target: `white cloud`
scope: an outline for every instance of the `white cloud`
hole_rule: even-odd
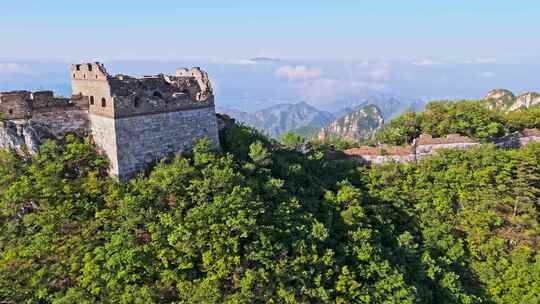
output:
[[[491,72],[484,72],[480,74],[480,77],[485,78],[493,78],[497,76],[495,73]]]
[[[284,66],[279,68],[275,71],[275,75],[280,78],[284,78],[290,81],[296,81],[312,79],[321,77],[323,74],[322,70],[318,68],[312,68],[300,65],[302,66]]]
[[[476,61],[478,63],[485,63],[483,64],[491,63],[495,63],[498,61],[494,58],[477,58]]]
[[[312,67],[300,66],[284,66],[275,71],[276,76],[289,80],[290,86],[296,93],[300,99],[305,100],[315,105],[322,106],[327,105],[339,100],[350,98],[355,99],[360,99],[364,98],[374,91],[382,91],[388,88],[386,82],[392,78],[392,65],[386,62],[363,62],[350,66],[346,66],[346,71],[338,74],[323,73],[321,69]]]
[[[383,66],[379,67],[378,67],[371,70],[369,74],[370,78],[371,81],[378,82],[384,82],[390,80],[391,76],[391,71],[390,66],[386,65]]]
[[[369,66],[370,64],[370,62],[368,61],[363,61],[359,63],[358,62],[357,66],[362,68],[365,67]]]
[[[471,59],[464,61],[464,63],[477,64],[490,64],[495,63],[498,61],[494,58],[477,58],[475,59]]]
[[[417,61],[416,61],[412,63],[413,65],[422,66],[434,66],[442,64],[441,62],[436,61],[429,59],[425,59]]]
[[[337,97],[337,92],[339,89],[340,83],[337,79],[324,78],[321,78],[310,81],[306,81],[298,84],[296,88],[300,96],[304,99],[313,102],[318,102],[328,100],[333,100]]]
[[[380,91],[385,89],[386,85],[381,83],[367,82],[352,80],[343,80],[331,78],[319,78],[315,79],[294,83],[294,87],[300,97],[305,100],[315,105],[322,105],[331,103],[338,99],[346,97],[364,96],[366,92],[375,91]]]
[[[9,63],[0,63],[0,74],[5,75],[22,75],[31,74],[32,72],[31,68],[29,66],[21,64],[15,63],[11,63],[7,62]]]

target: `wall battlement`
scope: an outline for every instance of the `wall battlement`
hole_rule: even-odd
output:
[[[52,112],[61,111],[61,109],[88,109],[87,101],[83,98],[79,99],[72,99],[54,96],[53,91],[38,91],[34,92],[26,91],[12,91],[8,92],[0,92],[0,107],[1,119],[7,120],[30,119],[37,113]]]
[[[412,146],[388,146],[366,147],[353,148],[343,151],[348,158],[368,163],[379,164],[392,161],[397,162],[416,162],[431,156],[436,155],[438,150],[443,149],[470,149],[481,144],[477,140],[457,134],[450,134],[445,137],[439,138],[434,138],[428,134],[423,134],[414,140]],[[540,142],[540,129],[526,129],[495,140],[493,143],[497,148],[518,148],[526,146],[529,142]]]
[[[22,142],[28,141],[32,144],[25,144],[34,148],[42,141],[37,137],[30,134],[32,129],[37,126],[46,133],[54,137],[69,132],[91,134],[98,149],[108,157],[110,164],[110,173],[124,179],[143,169],[149,164],[171,155],[190,151],[195,140],[207,136],[216,147],[219,146],[217,122],[215,112],[213,91],[207,73],[198,68],[178,69],[175,75],[132,76],[122,75],[111,76],[102,63],[82,63],[71,65],[70,74],[73,94],[71,98],[55,97],[52,91],[31,92],[27,91],[16,91],[0,93],[0,118],[13,127],[9,130],[0,128],[0,148],[20,147]],[[24,141],[16,137],[24,135]],[[23,152],[22,147],[14,149]]]
[[[99,63],[72,64],[71,71],[71,79],[74,96],[81,96],[89,98],[90,113],[103,116],[116,118],[170,112],[208,107],[214,107],[214,95],[207,74],[199,68],[185,69],[179,69],[175,76],[161,74],[150,76],[134,76],[120,75],[112,76],[108,74],[104,66]]]

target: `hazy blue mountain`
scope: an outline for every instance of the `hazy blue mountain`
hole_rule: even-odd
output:
[[[280,137],[284,132],[293,131],[306,135],[311,135],[317,132],[322,127],[332,121],[336,117],[331,113],[322,111],[304,102],[293,104],[279,104],[251,113],[233,109],[219,108],[216,111],[224,113],[234,118],[238,121],[256,128],[263,131],[273,137]]]
[[[364,99],[337,101],[331,104],[331,108],[332,108],[337,110],[331,111],[338,117],[354,111],[362,107],[369,105],[376,105],[380,111],[384,119],[388,121],[406,111],[421,111],[425,106],[424,102],[416,100],[401,99],[393,96],[389,96],[382,94],[367,97]]]

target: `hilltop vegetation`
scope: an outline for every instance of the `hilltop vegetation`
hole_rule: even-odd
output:
[[[390,122],[378,135],[379,141],[389,144],[400,145],[408,143],[423,133],[430,134],[435,137],[443,137],[452,133],[456,133],[485,141],[503,136],[509,133],[527,128],[540,128],[540,105],[528,108],[523,108],[518,111],[506,112],[499,109],[485,106],[491,100],[469,101],[465,100],[454,102],[432,102],[427,105],[425,111],[416,113],[412,112],[405,113]]]
[[[248,128],[235,126],[223,133],[223,151],[211,152],[207,141],[199,141],[191,157],[179,157],[159,164],[147,173],[125,183],[119,183],[106,176],[106,162],[89,144],[69,135],[63,142],[48,142],[30,161],[22,161],[9,152],[0,153],[0,301],[7,303],[374,303],[538,303],[540,299],[540,255],[538,251],[539,232],[540,145],[531,145],[521,150],[498,150],[489,145],[466,151],[448,151],[418,164],[392,164],[369,168],[349,161],[328,159],[322,150],[314,149],[306,154],[296,152],[297,138],[289,138],[289,149]],[[486,129],[471,128],[475,133],[490,136],[504,130],[504,125]],[[466,123],[475,114],[459,113]],[[431,127],[422,116],[420,126]],[[488,115],[487,122],[498,120]],[[474,107],[467,103],[456,107]]]

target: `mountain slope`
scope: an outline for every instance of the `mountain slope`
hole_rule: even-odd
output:
[[[359,141],[373,138],[374,133],[383,126],[384,122],[383,116],[380,109],[375,105],[370,104],[359,108],[355,111],[344,115],[335,120],[320,130],[317,137],[322,140],[333,139],[331,138],[345,139]]]
[[[489,92],[484,99],[486,102],[488,108],[493,109],[497,109],[501,111],[516,111],[521,109],[528,108],[533,106],[540,105],[540,94],[533,92],[527,92],[520,95],[516,97],[511,91],[503,89],[497,89]]]
[[[322,111],[304,102],[293,104],[280,104],[252,113],[229,109],[219,109],[218,111],[222,112],[234,118],[238,121],[263,131],[273,137],[279,137],[284,133],[290,131],[297,131],[303,135],[310,135],[333,120],[335,116],[328,112]]]

